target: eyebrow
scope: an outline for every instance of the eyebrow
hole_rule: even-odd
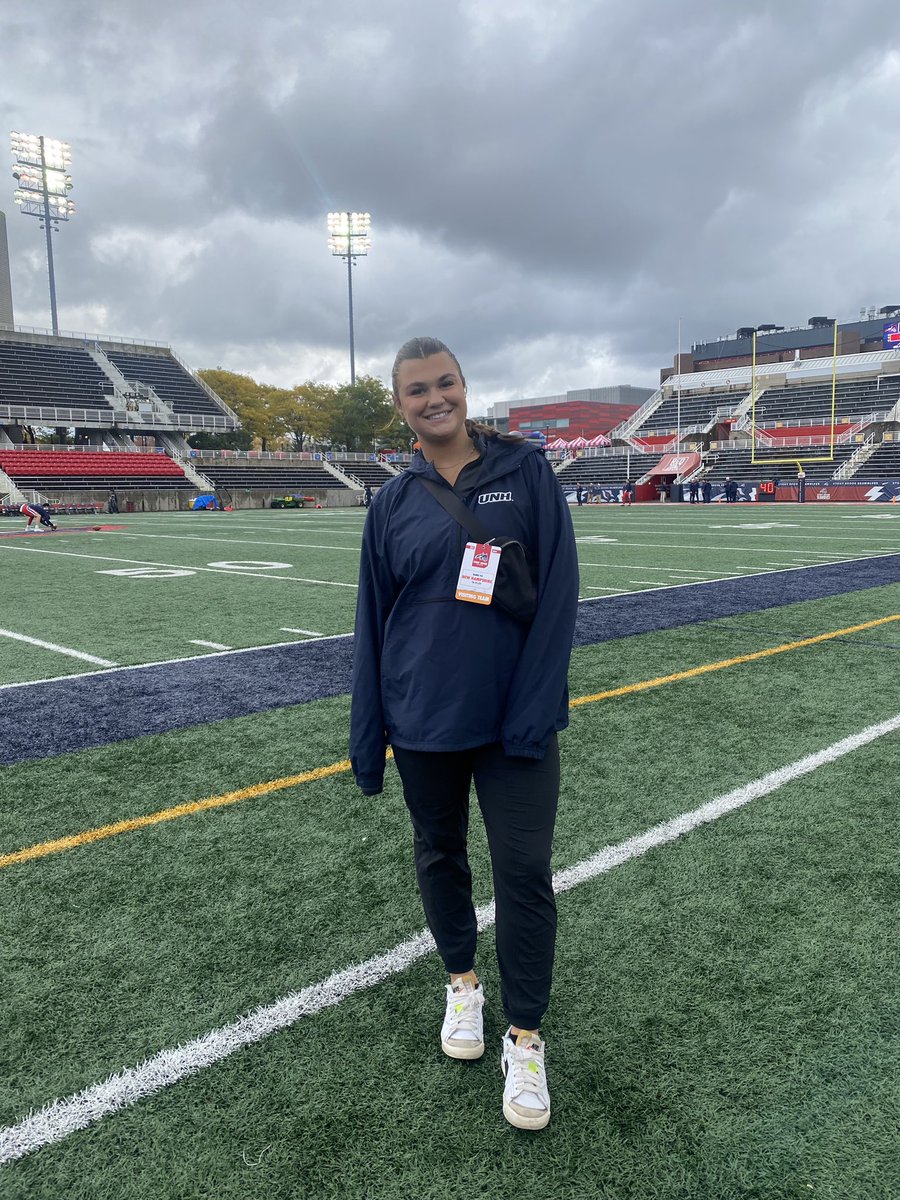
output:
[[[453,371],[448,371],[437,378],[436,382],[440,383],[447,379],[454,379],[458,378],[457,373]],[[426,386],[427,381],[421,380],[413,380],[405,385],[403,390],[407,390],[410,388],[420,386]]]

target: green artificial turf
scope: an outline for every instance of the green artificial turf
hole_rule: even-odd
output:
[[[662,1200],[789,1200],[814,1194],[832,1200],[863,1200],[895,1194],[900,1184],[895,1148],[897,1017],[895,952],[884,912],[895,898],[897,842],[891,748],[882,741],[843,761],[561,897],[555,996],[545,1029],[554,1114],[548,1131],[528,1136],[502,1121],[495,1045],[503,1026],[490,935],[482,939],[489,1051],[479,1064],[454,1063],[441,1056],[436,1036],[441,1010],[441,975],[433,958],[100,1124],[0,1173],[0,1195],[11,1197],[271,1197],[444,1198],[448,1196],[652,1197]]]
[[[355,608],[358,550],[364,514],[352,509],[303,512],[254,511],[229,514],[137,514],[117,518],[121,531],[0,541],[0,568],[13,571],[17,585],[0,604],[0,627],[125,665],[166,660],[209,652],[192,643],[198,640],[239,648],[291,640],[284,625],[329,635],[351,632]],[[648,505],[626,511],[614,506],[595,506],[573,511],[584,599],[647,590],[900,551],[900,526],[864,505],[826,511],[779,504],[775,512],[750,505],[728,510]],[[94,670],[89,663],[0,638],[0,684]],[[177,578],[127,578],[103,572],[137,569],[156,562],[195,573]],[[246,567],[267,578],[208,570],[210,563],[287,562],[287,568]]]
[[[83,1133],[0,1171],[0,1197],[438,1197],[467,1195],[735,1200],[867,1200],[900,1194],[890,1114],[896,1110],[897,963],[890,939],[896,904],[897,734],[563,897],[554,1002],[547,1022],[555,1119],[536,1140],[501,1121],[497,1063],[451,1064],[435,1049],[442,980],[434,958]],[[411,836],[395,770],[389,766],[384,796],[366,800],[345,774],[1,870],[0,1123],[15,1122],[29,1110],[400,942],[424,925],[411,865]],[[562,740],[564,770],[554,865],[561,868],[896,713],[900,622],[577,710]],[[331,763],[345,758],[349,699],[340,697],[0,770],[0,852]],[[351,619],[355,592],[216,575],[189,577],[190,594],[144,592],[159,582],[96,576],[97,563],[47,557],[16,568],[24,587],[50,590],[35,635],[106,656],[109,638],[136,660],[172,657],[174,622],[214,641],[214,617],[253,644],[284,639],[274,625],[327,628],[271,610],[273,593],[320,603],[321,621]],[[900,584],[579,648],[572,656],[570,695],[592,694],[900,612]],[[131,531],[171,530],[187,537],[143,557],[196,564],[239,558],[293,560],[291,548],[262,547],[262,538],[358,544],[361,514],[236,514],[232,549],[193,541],[226,530],[189,516],[130,518]],[[645,564],[712,566],[716,550],[662,551],[649,543],[686,542],[687,510],[574,513],[578,534],[641,538]],[[0,680],[91,669],[0,638]],[[872,544],[842,540],[841,513],[804,512],[805,534],[839,539],[834,554],[875,552]],[[492,894],[483,830],[474,816],[471,844],[476,903]],[[491,1038],[501,1027],[491,933],[482,938],[481,962],[492,1003]],[[889,546],[889,522],[844,522]],[[323,568],[354,555],[304,549]],[[20,606],[7,607],[0,627],[23,629]],[[612,562],[625,548],[589,544]],[[804,538],[791,534],[791,554],[801,557]]]

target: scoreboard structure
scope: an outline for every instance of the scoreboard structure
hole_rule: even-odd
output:
[[[884,325],[883,334],[883,348],[886,350],[900,349],[900,321]]]

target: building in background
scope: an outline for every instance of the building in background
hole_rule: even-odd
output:
[[[0,210],[0,328],[5,327],[13,328],[14,323],[11,283],[5,214]]]
[[[654,389],[627,385],[572,390],[563,394],[498,402],[488,409],[486,419],[503,432],[543,432],[551,439],[558,436],[567,439],[582,437],[589,439],[601,433],[605,434],[632,414],[653,394]]]
[[[738,328],[735,334],[711,341],[693,344],[690,352],[675,357],[672,366],[660,369],[660,383],[678,373],[683,374],[751,365],[754,333],[756,333],[756,364],[787,362],[802,359],[830,357],[834,351],[834,318],[827,316],[810,317],[806,326],[789,328],[771,323]],[[900,343],[900,334],[897,327],[900,320],[900,304],[890,304],[877,308],[861,309],[856,320],[842,322],[838,320],[837,355],[847,355],[896,348]]]

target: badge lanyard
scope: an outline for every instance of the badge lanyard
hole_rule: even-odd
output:
[[[491,605],[501,555],[501,548],[488,543],[467,542],[456,587],[456,599],[483,605]]]

